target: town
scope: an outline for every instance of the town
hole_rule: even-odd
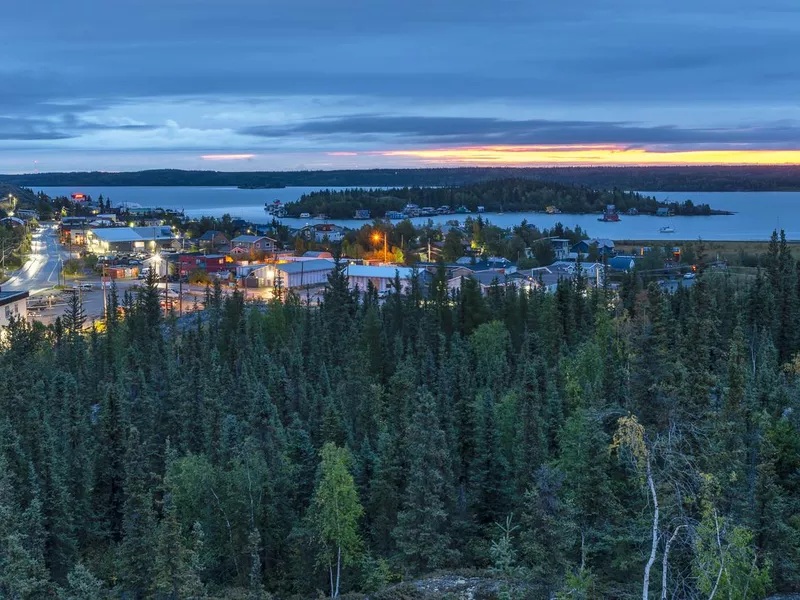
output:
[[[138,289],[148,277],[160,283],[162,309],[180,315],[202,308],[211,285],[218,285],[223,293],[242,292],[246,301],[260,302],[297,295],[309,305],[317,305],[338,260],[342,263],[351,289],[375,294],[380,302],[393,292],[406,293],[413,283],[425,291],[435,277],[444,278],[449,295],[458,294],[465,280],[476,286],[484,296],[494,287],[514,286],[520,290],[553,293],[561,283],[616,290],[623,277],[636,269],[639,277],[655,281],[668,292],[692,283],[699,267],[725,268],[725,262],[707,260],[700,245],[699,259],[693,245],[633,246],[618,247],[612,239],[592,238],[579,228],[573,230],[559,225],[548,231],[526,222],[507,230],[494,226],[480,214],[435,225],[414,226],[410,221],[377,220],[353,230],[326,221],[291,230],[274,218],[270,224],[258,224],[228,217],[188,219],[178,212],[122,204],[113,208],[110,201],[78,193],[49,201],[59,208],[53,220],[39,222],[37,210],[16,208],[0,221],[7,231],[25,232],[32,242],[26,265],[2,286],[7,318],[11,315],[51,323],[67,309],[69,296],[77,294],[90,323],[105,316],[112,285],[119,294]],[[612,205],[604,215],[616,214]],[[470,212],[461,206],[456,212]]]

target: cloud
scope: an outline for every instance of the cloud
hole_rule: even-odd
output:
[[[210,154],[206,155],[202,155],[201,159],[208,161],[226,161],[249,160],[255,158],[256,154]]]
[[[0,169],[21,149],[85,152],[88,168],[102,168],[103,153],[189,151],[195,161],[202,154],[333,152],[441,146],[620,143],[632,147],[662,145],[666,149],[738,144],[768,148],[797,146],[800,86],[800,36],[796,0],[764,0],[757,5],[719,0],[530,2],[521,0],[407,0],[403,2],[368,2],[364,0],[225,0],[119,0],[74,0],[68,4],[47,0],[43,3],[10,2],[3,11],[5,49],[0,70]],[[30,44],[30,23],[36,23],[36,44]],[[166,158],[152,158],[159,167]]]
[[[448,145],[469,144],[519,145],[600,144],[650,145],[657,144],[784,144],[800,146],[800,127],[797,123],[783,122],[757,126],[718,128],[685,128],[674,126],[651,126],[622,122],[548,120],[536,119],[522,120],[476,117],[439,117],[372,115],[367,114],[335,118],[314,119],[289,125],[254,126],[239,130],[241,134],[271,139],[292,136],[338,137],[344,139],[363,136],[391,138],[405,144]]]

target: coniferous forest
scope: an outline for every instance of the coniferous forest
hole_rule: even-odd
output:
[[[800,265],[776,236],[763,270],[750,279],[709,271],[670,296],[632,274],[618,289],[585,290],[580,279],[563,283],[554,294],[494,286],[485,297],[470,279],[456,296],[448,296],[443,267],[425,291],[415,280],[409,292],[379,301],[374,289],[351,292],[342,270],[335,269],[319,308],[292,294],[265,305],[246,305],[240,295],[210,291],[206,310],[185,320],[163,315],[153,280],[136,296],[112,297],[107,324],[86,334],[78,301],[54,327],[17,324],[6,330],[0,364],[0,597],[86,599],[290,598],[369,593],[375,598],[411,597],[413,589],[400,582],[434,574],[467,572],[497,579],[504,598],[762,598],[772,592],[800,590]]]

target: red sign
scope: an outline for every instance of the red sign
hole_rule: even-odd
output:
[[[85,195],[81,193],[75,193],[71,195],[72,199],[75,200],[81,201],[85,200]]]

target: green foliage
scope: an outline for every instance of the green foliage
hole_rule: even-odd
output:
[[[312,597],[319,590],[394,596],[415,595],[397,580],[459,568],[508,579],[501,596],[523,593],[514,578],[549,597],[639,597],[653,537],[653,493],[645,484],[649,465],[661,512],[648,590],[659,595],[663,565],[667,564],[667,597],[708,597],[724,562],[715,597],[760,597],[768,588],[787,593],[800,587],[800,404],[800,337],[780,332],[796,313],[797,268],[777,235],[764,272],[752,280],[733,283],[724,275],[703,272],[692,287],[670,296],[627,279],[619,293],[562,284],[554,294],[497,286],[486,295],[466,281],[459,292],[449,294],[442,265],[427,290],[417,286],[379,302],[374,290],[355,296],[340,263],[319,307],[308,307],[291,293],[266,307],[245,305],[241,296],[208,286],[208,310],[176,324],[165,321],[154,280],[113,300],[105,332],[83,332],[79,302],[53,327],[14,322],[0,342],[0,597],[102,597],[104,592],[129,599]],[[486,247],[503,246],[492,226],[477,218],[469,226]],[[513,234],[527,246],[544,232],[522,225]],[[708,492],[702,472],[718,483]],[[390,238],[393,248],[410,245]],[[497,529],[511,513],[515,521]]]

